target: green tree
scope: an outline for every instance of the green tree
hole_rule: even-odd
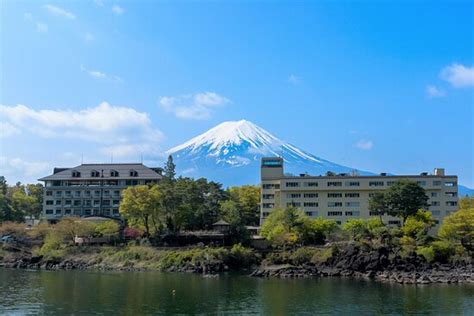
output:
[[[120,226],[117,221],[113,220],[109,220],[101,223],[96,226],[95,231],[97,234],[102,236],[109,237],[118,237]]]
[[[258,225],[259,221],[259,214],[260,192],[260,187],[256,186],[248,185],[237,187],[232,187],[227,190],[231,199],[236,202],[238,206],[241,210],[242,222],[245,225]]]
[[[176,173],[175,168],[176,170],[176,165],[174,164],[172,155],[169,155],[167,161],[163,170],[163,180],[173,182],[175,179]]]
[[[399,217],[405,222],[408,217],[417,213],[419,209],[425,208],[428,206],[427,202],[429,198],[422,187],[415,182],[407,179],[396,181],[385,193],[385,203],[386,203],[389,215]]]
[[[381,222],[382,220],[382,216],[386,214],[388,210],[387,203],[386,204],[385,194],[382,192],[375,192],[371,198],[369,200],[369,205],[368,207],[372,214],[377,215],[379,216],[380,220]]]
[[[441,239],[449,241],[456,243],[460,243],[466,249],[470,251],[474,251],[474,207],[469,208],[465,208],[461,209],[454,213],[444,218],[443,222],[439,230],[438,235]]]
[[[420,210],[415,214],[409,216],[406,220],[404,226],[400,229],[405,236],[410,237],[416,240],[424,242],[430,228],[434,227],[434,221],[430,212]]]
[[[143,225],[146,237],[150,237],[150,227],[155,228],[155,233],[159,231],[160,224],[163,217],[163,213],[161,205],[162,197],[162,193],[158,185],[149,186],[145,185],[138,185],[129,187],[123,191],[123,198],[119,208],[120,213],[124,218],[131,219],[131,221]]]
[[[367,223],[365,220],[361,219],[350,219],[344,223],[342,227],[342,229],[350,234],[351,238],[357,240],[367,236],[369,232],[368,230]]]

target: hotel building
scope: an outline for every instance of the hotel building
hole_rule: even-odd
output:
[[[54,168],[53,174],[39,179],[45,183],[44,193],[43,210],[42,218],[51,223],[55,223],[64,216],[94,216],[119,217],[119,207],[123,190],[130,186],[148,184],[158,183],[162,177],[160,168],[150,168],[140,164],[135,163],[133,164],[85,164],[72,168]]]
[[[284,174],[283,158],[263,158],[261,162],[261,192],[260,225],[274,208],[294,206],[303,211],[310,217],[320,217],[334,219],[339,225],[352,218],[368,218],[374,215],[369,211],[368,203],[371,196],[376,192],[385,190],[398,180],[407,179],[414,181],[424,188],[429,199],[429,210],[438,225],[444,217],[458,210],[458,196],[457,175],[445,175],[444,169],[436,168],[433,174],[423,173],[419,175],[390,175],[384,174],[367,176],[347,174],[342,174],[327,176],[311,176],[304,174],[297,176]],[[400,219],[389,216],[384,216],[384,222],[394,225],[400,225]]]

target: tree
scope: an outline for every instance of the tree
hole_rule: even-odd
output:
[[[429,229],[433,227],[435,223],[430,212],[420,210],[414,215],[410,215],[405,222],[404,226],[401,229],[404,235],[415,239],[419,241],[424,241],[424,239],[427,235]]]
[[[150,227],[153,226],[155,233],[159,231],[159,228],[162,221],[163,215],[161,204],[162,193],[157,185],[150,186],[144,185],[138,185],[129,187],[123,191],[123,197],[119,211],[123,217],[129,219],[133,222],[135,221],[143,226],[145,230],[145,236],[150,238]]]
[[[261,187],[249,185],[245,185],[238,187],[232,187],[228,189],[229,196],[233,201],[237,203],[238,207],[242,210],[241,214],[242,218],[242,223],[245,225],[258,225],[259,219],[260,188]]]
[[[464,248],[470,251],[474,251],[474,207],[469,208],[465,208],[461,209],[454,213],[444,218],[443,222],[439,230],[438,235],[441,239],[457,243],[461,243]]]
[[[344,223],[342,227],[342,229],[350,234],[351,238],[357,240],[362,238],[368,235],[369,231],[368,230],[367,223],[365,220],[361,219],[350,219]]]
[[[96,226],[94,223],[87,221],[82,220],[76,217],[65,217],[58,222],[48,234],[48,235],[53,234],[60,237],[64,240],[68,240],[74,242],[76,236],[86,237],[91,236],[94,234]],[[51,238],[56,240],[58,238]]]
[[[414,215],[421,209],[428,207],[427,201],[429,199],[422,187],[415,182],[407,179],[403,180],[400,180],[394,183],[385,193],[385,203],[386,203],[389,215],[402,218],[404,224],[409,215]]]
[[[109,221],[104,221],[104,222],[97,225],[95,229],[95,232],[99,235],[107,237],[118,237],[118,234],[120,229],[120,225],[114,220],[107,220]]]
[[[369,205],[368,207],[372,214],[380,216],[379,217],[381,222],[383,222],[382,220],[382,216],[387,213],[388,209],[385,197],[385,194],[382,192],[375,192],[371,198],[369,200]]]
[[[176,173],[175,171],[176,165],[174,164],[172,155],[169,155],[167,161],[163,170],[164,175],[163,176],[163,180],[173,182],[175,179]]]

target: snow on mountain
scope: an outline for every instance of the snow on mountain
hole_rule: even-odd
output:
[[[259,169],[261,156],[282,156],[285,161],[285,172],[296,173],[307,173],[315,175],[324,174],[328,171],[339,173],[346,173],[356,171],[364,175],[369,173],[330,162],[306,152],[280,139],[253,123],[245,120],[224,122],[178,146],[168,150],[167,154],[172,155],[176,163],[178,172],[184,176],[203,177],[221,182],[226,185],[255,184],[259,182]]]

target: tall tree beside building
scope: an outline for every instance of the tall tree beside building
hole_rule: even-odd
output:
[[[162,206],[161,208],[162,193],[157,185],[150,186],[144,185],[138,185],[129,187],[123,191],[123,198],[119,208],[120,213],[124,218],[129,219],[131,224],[136,224],[143,227],[147,237],[151,236],[151,228],[153,228],[155,233],[159,232],[162,222],[164,216]]]
[[[260,188],[259,186],[244,185],[239,187],[232,187],[227,190],[229,194],[231,199],[236,202],[238,207],[241,209],[242,219],[242,223],[245,225],[258,225],[259,219]]]
[[[176,174],[176,170],[175,172],[176,166],[175,164],[174,164],[172,155],[169,155],[166,163],[165,164],[163,171],[163,179],[165,182],[168,181],[172,182],[175,180]]]
[[[368,207],[370,211],[373,215],[375,215],[379,216],[381,223],[382,221],[382,216],[386,214],[388,210],[387,203],[386,204],[385,194],[382,192],[375,192],[371,198],[369,200],[369,205]]]
[[[424,189],[417,183],[407,179],[396,181],[384,194],[385,196],[385,202],[387,206],[387,213],[392,216],[400,217],[404,224],[408,217],[416,214],[421,209],[428,208],[428,197],[426,194]]]

